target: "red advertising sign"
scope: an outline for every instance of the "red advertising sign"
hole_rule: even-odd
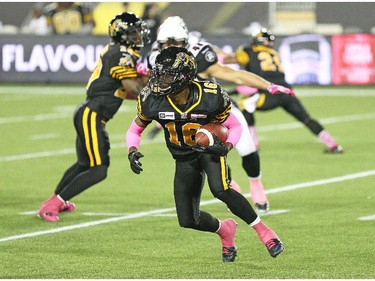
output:
[[[360,85],[371,84],[375,84],[375,36],[368,34],[349,34],[347,35],[336,35],[332,37],[332,79],[333,84],[355,84]]]

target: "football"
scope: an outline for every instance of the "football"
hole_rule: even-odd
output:
[[[228,135],[228,129],[223,125],[219,123],[214,122],[203,125],[197,131],[195,136],[195,140],[196,144],[206,147],[211,146],[214,144],[214,140],[212,134],[214,134],[224,143],[226,142]]]

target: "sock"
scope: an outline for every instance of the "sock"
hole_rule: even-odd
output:
[[[264,203],[268,202],[268,200],[265,193],[263,185],[260,178],[262,177],[260,175],[259,177],[253,178],[249,178],[250,184],[250,191],[251,197],[254,203]]]
[[[236,190],[237,192],[241,193],[241,188],[238,184],[233,178],[230,184],[232,189]]]
[[[220,225],[219,224],[219,228],[216,232],[221,238],[222,247],[227,247],[227,248],[235,246],[233,244],[233,239],[232,241],[231,237],[225,237],[228,235],[229,229],[228,225],[224,222],[223,221],[219,221]]]
[[[230,244],[228,240],[224,238],[226,235],[228,231],[228,227],[221,221],[219,221],[219,228],[216,232],[221,238],[222,246],[225,247],[229,247],[231,246],[227,246]]]
[[[329,131],[323,130],[324,131],[320,132],[318,136],[321,141],[329,148],[331,149],[336,147],[337,145],[336,143],[328,132]]]
[[[266,244],[269,240],[274,239],[274,238],[279,239],[277,235],[268,227],[261,221],[259,217],[250,225],[257,233],[259,238],[263,244]]]

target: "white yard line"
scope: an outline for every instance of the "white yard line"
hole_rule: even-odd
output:
[[[373,215],[366,216],[362,217],[359,217],[358,220],[368,221],[371,220],[375,220],[375,214]]]
[[[75,153],[75,148],[70,148],[68,149],[64,149],[49,151],[44,151],[32,153],[16,155],[4,156],[0,156],[0,162],[6,162],[31,159],[49,157],[61,155],[71,154]],[[329,124],[347,122],[357,121],[362,120],[368,120],[375,119],[375,113],[370,113],[366,114],[359,114],[333,117],[320,119],[323,124]],[[266,132],[280,130],[285,130],[299,128],[304,126],[299,122],[288,123],[275,125],[261,126],[257,127],[257,132]],[[142,145],[144,145],[163,142],[164,141],[161,137],[153,140],[142,139]],[[111,149],[115,149],[119,148],[124,149],[126,143],[123,142],[119,143],[115,143],[111,144]],[[1,123],[1,117],[0,119],[0,125]]]
[[[162,214],[170,212],[175,211],[175,208],[166,208],[162,209],[159,209],[148,211],[131,214],[122,216],[98,220],[62,227],[58,227],[51,229],[11,236],[0,238],[0,243],[15,240],[28,238],[67,231],[77,229],[110,223],[142,217]],[[375,175],[375,170],[370,170],[357,173],[349,174],[343,176],[313,181],[290,185],[282,187],[274,188],[266,191],[267,194],[271,194],[288,191],[320,185],[328,184],[336,182],[340,182],[360,178],[367,177]],[[206,205],[215,204],[221,202],[217,199],[211,199],[213,200],[202,201],[201,204],[202,206]],[[48,222],[49,226],[53,226],[53,223],[49,223]],[[249,197],[249,194],[244,194],[244,196]]]
[[[26,122],[38,122],[51,120],[60,119],[64,119],[69,118],[70,120],[73,116],[74,109],[72,110],[65,110],[61,112],[46,113],[42,114],[32,115],[17,116],[5,117],[0,118],[0,125],[7,124]],[[118,112],[133,112],[134,110],[134,106],[126,105],[125,105],[120,108]]]

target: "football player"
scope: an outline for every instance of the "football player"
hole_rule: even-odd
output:
[[[109,35],[112,42],[104,47],[96,66],[88,82],[86,89],[86,100],[77,107],[74,113],[74,124],[77,135],[76,144],[77,161],[66,171],[51,197],[41,204],[38,214],[44,221],[59,222],[59,212],[70,212],[75,209],[75,205],[68,201],[83,191],[106,178],[108,168],[110,164],[109,152],[110,146],[109,139],[105,127],[107,122],[116,114],[124,99],[135,99],[144,85],[137,72],[137,62],[140,56],[139,51],[147,40],[149,31],[145,22],[133,13],[128,12],[119,14],[112,19],[109,26]]]
[[[187,49],[173,46],[164,49],[157,55],[148,86],[144,88],[138,98],[137,115],[128,130],[126,136],[130,166],[133,172],[139,175],[143,170],[140,159],[144,155],[138,151],[142,133],[147,126],[154,120],[160,124],[164,131],[166,145],[175,161],[174,186],[174,196],[179,225],[186,228],[215,233],[220,236],[222,245],[222,262],[233,262],[237,253],[235,242],[235,235],[237,224],[233,219],[219,220],[207,212],[200,210],[200,199],[206,175],[211,193],[217,198],[225,203],[231,211],[254,229],[272,257],[276,257],[284,250],[284,246],[276,234],[262,222],[245,197],[230,187],[226,159],[226,155],[238,142],[243,128],[231,111],[231,102],[228,95],[218,84],[208,81],[199,82],[195,80],[197,67],[194,56]],[[212,122],[219,122],[228,128],[229,133],[227,141],[223,143],[216,137],[213,145],[206,147],[197,146],[194,140],[195,133],[200,126]]]
[[[313,119],[296,96],[289,95],[282,93],[273,95],[263,89],[256,90],[241,86],[237,88],[237,92],[248,96],[240,101],[240,106],[254,137],[254,143],[258,142],[256,136],[254,114],[255,110],[266,111],[281,107],[303,124],[326,145],[327,149],[324,152],[337,154],[344,152],[342,146],[337,144],[329,133],[317,120]],[[292,88],[285,80],[285,75],[280,60],[278,52],[273,48],[273,44],[275,37],[270,30],[263,28],[254,34],[249,46],[240,46],[233,55],[225,56],[224,63],[238,63],[248,71],[256,74],[268,80],[286,87]]]
[[[189,35],[188,30],[185,23],[181,17],[170,17],[165,20],[158,30],[157,45],[153,52],[149,55],[149,64],[152,66],[156,55],[163,49],[171,45],[183,46],[188,47],[195,57],[198,65],[198,79],[202,80],[218,78],[222,80],[239,84],[244,84],[255,87],[259,87],[265,90],[269,90],[273,93],[284,91],[290,94],[294,94],[289,89],[273,84],[254,74],[241,70],[236,70],[230,67],[218,63],[218,58],[212,46],[207,42],[194,38],[194,44]],[[260,162],[259,155],[247,126],[246,121],[237,107],[233,107],[232,111],[240,121],[244,129],[240,141],[235,147],[242,159],[242,166],[248,176],[251,196],[257,211],[263,213],[269,211],[269,201],[265,193],[263,184],[261,180]],[[231,186],[235,189],[240,192],[240,186],[232,178]],[[154,129],[150,132],[154,132],[158,129]]]
[[[55,2],[47,5],[44,9],[44,15],[46,16],[47,24],[52,34],[90,34],[93,27],[95,27],[95,23],[92,10],[90,8],[75,2]]]

